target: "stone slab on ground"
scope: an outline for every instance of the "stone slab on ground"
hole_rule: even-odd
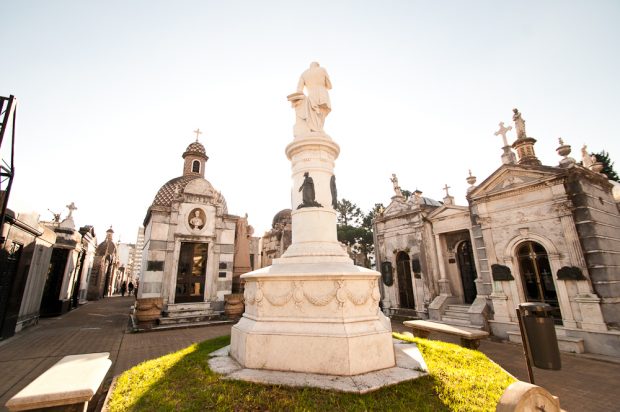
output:
[[[428,374],[428,370],[421,354],[415,344],[400,342],[394,342],[394,348],[397,366],[381,370],[352,376],[339,376],[296,372],[264,370],[244,368],[229,355],[230,345],[210,353],[209,365],[212,371],[224,375],[224,379],[241,380],[255,383],[301,387],[313,387],[330,390],[362,394],[402,382],[419,378]]]

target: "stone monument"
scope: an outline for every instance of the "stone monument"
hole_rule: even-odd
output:
[[[314,62],[301,76],[297,92],[287,96],[295,111],[294,139],[286,148],[285,152],[292,165],[292,243],[282,257],[274,260],[272,265],[243,275],[245,283],[245,311],[240,321],[232,328],[230,355],[243,367],[248,368],[349,376],[394,367],[395,361],[390,322],[380,310],[379,273],[354,265],[337,240],[336,229],[337,216],[333,194],[335,161],[341,149],[323,130],[324,120],[331,110],[328,91],[332,87],[326,70]]]

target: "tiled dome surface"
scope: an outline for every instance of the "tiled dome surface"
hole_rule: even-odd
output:
[[[284,222],[285,220],[289,222],[291,221],[291,209],[283,209],[275,215],[272,221],[272,228],[275,228],[276,224],[280,222]]]
[[[116,252],[116,248],[115,244],[111,241],[107,239],[101,243],[97,246],[96,251],[96,256],[103,256],[107,254],[115,254]]]
[[[183,158],[188,155],[191,154],[195,154],[203,156],[207,157],[206,156],[206,151],[204,146],[200,143],[196,141],[191,143],[183,154]]]
[[[174,178],[169,181],[162,186],[156,195],[152,204],[154,206],[171,206],[177,187],[180,193],[189,182],[193,180],[202,177],[198,175],[186,175]]]

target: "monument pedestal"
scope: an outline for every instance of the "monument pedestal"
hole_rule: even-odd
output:
[[[396,366],[390,322],[379,309],[379,272],[355,266],[336,238],[337,200],[336,179],[333,171],[340,148],[322,129],[324,119],[331,109],[327,91],[331,86],[326,71],[314,63],[302,76],[297,92],[287,96],[296,112],[295,138],[286,148],[286,154],[292,165],[292,243],[280,259],[276,259],[271,266],[242,275],[245,285],[245,312],[241,320],[232,328],[230,354],[243,368],[349,376],[390,368]],[[308,97],[302,93],[304,85],[309,89]]]
[[[277,263],[267,268],[244,275],[246,308],[243,318],[232,329],[231,356],[246,368],[302,372],[349,376],[391,367],[395,365],[392,342],[390,322],[379,310],[378,273],[367,269],[344,263]]]

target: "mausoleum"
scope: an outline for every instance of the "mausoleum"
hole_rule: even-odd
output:
[[[503,135],[504,143],[501,166],[479,184],[471,173],[468,177],[467,205],[457,205],[446,187],[443,202],[431,201],[417,192],[407,199],[397,189],[389,205],[375,220],[376,258],[382,273],[382,305],[388,314],[426,318],[450,324],[473,326],[488,330],[498,337],[520,341],[515,308],[522,302],[544,302],[552,306],[560,348],[565,351],[620,355],[620,286],[617,275],[620,264],[620,214],[613,184],[600,171],[603,165],[594,163],[588,154],[580,164],[570,157],[571,148],[561,140],[557,152],[562,158],[557,166],[542,165],[534,150],[536,139],[528,136],[520,113],[515,108],[513,118],[518,138],[510,146],[506,138],[507,129],[502,122],[496,135]]]
[[[225,198],[205,177],[205,169],[208,158],[205,148],[198,140],[188,145],[182,156],[184,161],[181,175],[166,182],[157,192],[144,220],[145,232],[141,277],[138,292],[138,303],[147,298],[161,298],[163,314],[172,315],[192,310],[196,320],[218,314],[224,308],[224,296],[232,292],[235,255],[241,261],[240,253],[259,255],[258,242],[249,241],[245,246],[236,249],[236,236],[240,223],[244,228],[245,236],[251,236],[252,231],[245,218],[229,214]],[[238,267],[250,272],[253,262],[248,255]],[[256,250],[250,250],[253,244]]]

